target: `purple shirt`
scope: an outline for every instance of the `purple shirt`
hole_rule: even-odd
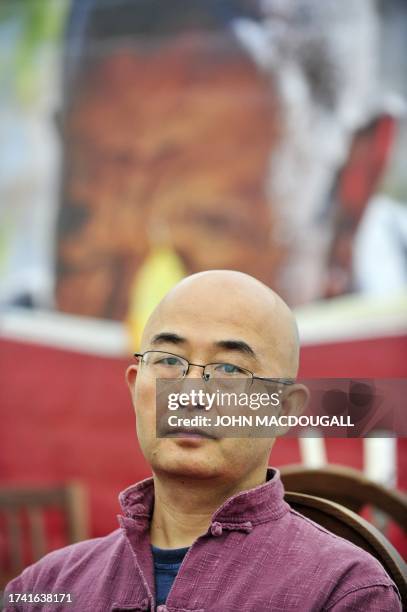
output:
[[[121,528],[105,537],[82,542],[51,553],[27,569],[9,584],[5,593],[5,610],[71,610],[75,612],[102,612],[124,610],[170,612],[291,612],[343,611],[394,612],[402,610],[397,589],[378,561],[358,547],[334,535],[292,509],[283,499],[284,489],[277,471],[269,470],[267,483],[232,496],[214,513],[209,529],[193,543],[184,559],[165,605],[155,606],[153,562],[149,537],[149,528],[154,499],[153,479],[145,480],[125,490],[119,497],[124,516],[119,517]],[[7,604],[9,593],[71,593],[73,604]]]

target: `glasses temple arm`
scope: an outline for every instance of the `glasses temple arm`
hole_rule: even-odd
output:
[[[267,377],[253,376],[253,379],[256,379],[264,381],[271,382],[279,384],[290,385],[295,384],[295,380],[294,379],[282,378],[271,378]]]

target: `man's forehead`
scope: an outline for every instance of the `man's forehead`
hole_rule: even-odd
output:
[[[192,334],[194,330],[198,335],[209,334],[217,335],[222,334],[226,331],[235,335],[244,335],[258,328],[264,321],[270,311],[265,304],[257,304],[253,301],[245,299],[244,295],[223,295],[219,294],[205,295],[200,292],[178,299],[173,299],[163,302],[151,319],[151,329],[163,328],[177,329],[183,334]]]
[[[265,333],[264,324],[265,317],[257,315],[243,304],[224,303],[221,299],[217,305],[215,299],[210,309],[198,301],[194,302],[164,304],[150,321],[146,328],[143,341],[150,346],[167,345],[195,348],[239,351],[251,357],[264,352],[264,346],[269,344],[273,326],[268,321],[269,333]]]

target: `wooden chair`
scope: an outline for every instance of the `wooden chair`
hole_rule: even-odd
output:
[[[300,465],[289,465],[281,468],[281,477],[286,490],[308,494],[334,501],[358,513],[368,506],[375,510],[378,510],[394,521],[405,531],[407,530],[407,496],[399,491],[385,487],[366,478],[363,473],[357,470],[343,466],[331,465],[321,468],[306,468]]]
[[[6,558],[2,563],[0,569],[0,592],[10,579],[18,575],[24,568],[24,553],[28,550],[30,562],[35,562],[48,552],[47,547],[44,517],[45,512],[52,509],[56,509],[63,515],[65,527],[66,544],[78,542],[88,537],[87,520],[87,507],[83,486],[77,482],[71,482],[62,486],[38,488],[0,487],[0,520],[5,529],[6,536],[3,544],[7,550]],[[28,539],[26,535],[27,531],[24,527],[24,518],[28,526]]]
[[[394,582],[399,590],[403,604],[407,610],[407,570],[404,561],[396,550],[380,531],[357,514],[345,507],[335,502],[317,497],[295,492],[286,492],[285,498],[292,508],[333,533],[349,541],[363,549],[378,559]]]

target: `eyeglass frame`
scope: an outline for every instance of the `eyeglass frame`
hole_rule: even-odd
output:
[[[202,380],[209,381],[204,376],[206,367],[213,365],[231,365],[247,372],[251,375],[250,381],[259,380],[261,381],[287,385],[291,385],[295,384],[295,380],[286,378],[274,378],[258,376],[246,368],[243,368],[232,363],[226,362],[216,362],[205,364],[206,365],[192,363],[184,357],[170,352],[153,349],[149,349],[143,353],[134,353],[133,356],[141,359],[141,364],[145,354],[153,352],[154,353],[162,353],[176,357],[186,362],[188,366],[183,376],[179,380],[186,378],[191,366],[198,367],[203,369]]]

